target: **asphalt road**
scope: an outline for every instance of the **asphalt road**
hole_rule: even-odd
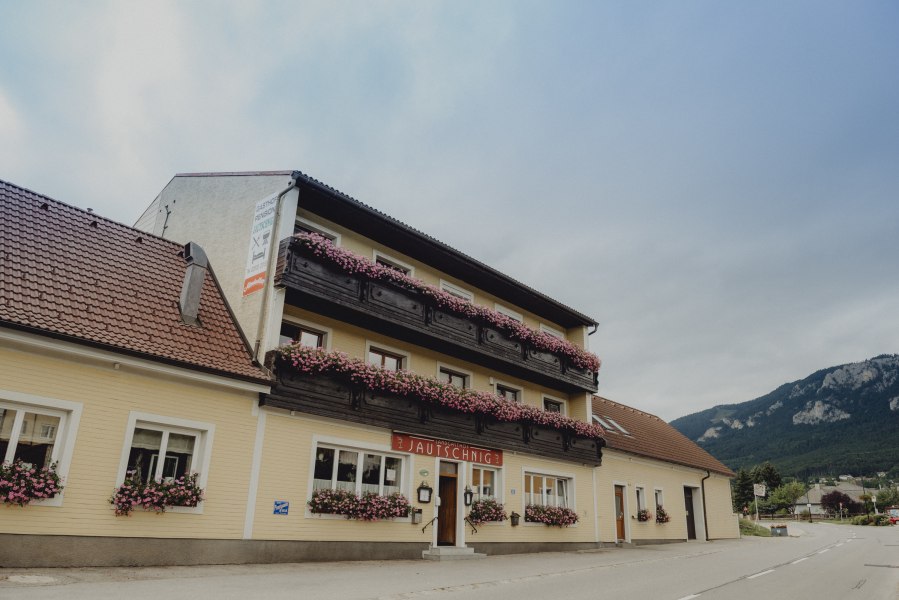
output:
[[[411,561],[387,561],[196,567],[0,570],[0,599],[75,599],[164,598],[168,600],[214,598],[221,600],[248,598],[322,600],[519,600],[532,598],[597,599],[637,598],[665,600],[703,599],[754,600],[899,600],[899,527],[858,527],[821,524],[790,526],[790,538],[754,538],[706,543],[696,542],[633,548],[612,548],[599,551],[489,557],[485,560],[441,562]]]

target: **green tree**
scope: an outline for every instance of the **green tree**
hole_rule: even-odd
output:
[[[769,494],[775,489],[782,485],[782,478],[776,467],[768,461],[757,465],[750,471],[750,475],[754,483],[766,485]]]
[[[899,489],[895,488],[884,488],[876,491],[875,495],[876,497],[876,503],[879,510],[882,510],[890,506],[899,506]]]
[[[753,501],[753,480],[749,472],[742,468],[737,471],[733,484],[733,494],[734,508],[735,512],[742,513],[744,507],[750,507]]]
[[[796,503],[801,497],[805,495],[807,490],[805,485],[799,482],[793,481],[782,485],[774,490],[769,497],[771,503],[776,506],[776,509],[787,509],[790,514],[794,514]]]

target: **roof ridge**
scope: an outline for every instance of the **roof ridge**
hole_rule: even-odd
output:
[[[615,405],[627,410],[647,416],[657,420],[662,423],[669,424],[658,416],[654,414],[636,408],[598,395],[594,395],[593,398],[598,400],[607,402]]]
[[[29,194],[36,197],[36,199],[42,199],[78,212],[86,216],[101,220],[110,224],[136,233],[162,241],[174,247],[183,248],[183,244],[170,240],[158,235],[141,230],[131,226],[101,215],[91,209],[85,209],[56,199],[51,197],[17,185],[0,178],[0,184],[4,185]]]

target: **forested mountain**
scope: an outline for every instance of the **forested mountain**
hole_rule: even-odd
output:
[[[882,355],[865,361],[823,369],[799,381],[785,384],[766,395],[740,404],[721,405],[674,420],[671,424],[731,468],[747,467],[769,460],[785,475],[801,477],[834,474],[869,474],[879,471],[889,471],[899,464],[899,355]]]

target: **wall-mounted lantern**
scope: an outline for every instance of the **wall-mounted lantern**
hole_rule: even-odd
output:
[[[473,492],[470,486],[466,486],[463,496],[464,500],[464,506],[471,506],[473,499]]]
[[[426,481],[423,481],[417,489],[419,503],[430,503],[431,501],[433,489],[428,485]]]

